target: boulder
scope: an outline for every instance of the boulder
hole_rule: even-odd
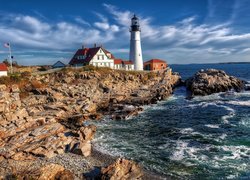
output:
[[[19,93],[20,91],[19,87],[17,86],[19,85],[14,84],[13,86],[12,84],[11,91],[14,93]]]
[[[123,158],[118,158],[115,163],[110,165],[110,166],[101,169],[101,179],[104,180],[108,179],[113,180],[118,180],[137,179],[142,179],[143,175],[143,171],[142,170],[138,164],[134,162]]]
[[[7,89],[6,85],[2,84],[0,84],[0,93],[2,91],[6,91]]]
[[[39,178],[37,179],[40,180],[55,180],[55,177],[59,176],[64,170],[65,170],[63,166],[56,164],[51,164],[47,165],[43,167],[40,169],[40,173],[41,173]]]
[[[63,170],[65,171],[62,171],[56,174],[55,179],[58,180],[73,180],[74,178],[74,176],[72,172],[68,170]]]
[[[201,96],[209,95],[214,93],[225,92],[230,90],[234,90],[238,92],[244,89],[245,82],[235,77],[227,75],[224,71],[220,70],[212,69],[209,69],[205,70],[201,70],[198,72],[192,77],[186,80],[186,85],[187,89],[189,92],[191,97],[196,95]]]
[[[94,137],[94,135],[96,131],[96,126],[92,125],[87,126],[81,127],[78,133],[79,135],[79,142],[75,144],[74,145],[70,151],[76,154],[82,155],[86,157],[90,155],[91,153],[91,142],[90,142]]]
[[[80,141],[92,140],[96,131],[96,126],[92,125],[88,125],[88,126],[81,127],[79,133],[80,137]]]

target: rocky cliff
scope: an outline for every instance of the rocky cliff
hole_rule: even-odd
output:
[[[68,69],[50,74],[33,76],[29,77],[25,82],[13,84],[0,85],[0,174],[6,174],[9,170],[2,168],[1,163],[11,160],[20,162],[28,160],[35,161],[39,158],[51,158],[55,156],[69,152],[85,156],[89,156],[91,152],[91,140],[93,139],[96,129],[94,125],[84,125],[84,121],[91,119],[101,119],[102,115],[109,116],[115,120],[123,120],[135,115],[140,111],[143,110],[142,105],[154,103],[160,100],[166,99],[173,91],[173,87],[179,83],[180,77],[174,74],[170,71],[162,73],[155,73],[115,71],[108,69],[101,69],[88,71]]]

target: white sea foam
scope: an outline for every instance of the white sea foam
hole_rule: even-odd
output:
[[[184,128],[180,130],[180,133],[185,134],[190,134],[188,133],[195,131],[191,128]]]
[[[229,124],[229,119],[233,118],[235,115],[235,110],[232,108],[224,105],[220,105],[220,107],[222,107],[229,112],[229,113],[221,117],[222,120],[224,124]]]
[[[241,119],[239,124],[246,127],[250,127],[250,117],[245,117]]]
[[[246,106],[250,106],[250,100],[246,101],[229,101],[226,103],[234,105]]]
[[[205,126],[211,128],[217,129],[220,128],[218,124],[207,124],[203,126]]]
[[[224,124],[228,124],[229,123],[229,119],[233,118],[235,115],[235,111],[231,111],[230,113],[229,111],[229,114],[222,116],[221,119],[223,120]]]
[[[220,100],[224,98],[220,97],[222,96],[220,95],[224,93],[216,93],[214,94],[213,94],[205,96],[197,96],[192,99],[192,101],[205,101]]]
[[[216,157],[214,159],[218,160],[223,161],[231,160],[242,159],[242,155],[243,156],[246,158],[250,158],[250,147],[249,147],[242,145],[240,146],[223,146],[219,147],[220,150],[226,152],[231,152],[229,153],[224,154],[226,155],[220,156],[222,155],[218,156],[214,156]]]
[[[227,136],[227,134],[221,134],[223,135],[219,136],[219,139],[224,140]]]
[[[208,102],[204,101],[206,102],[201,102],[197,104],[190,104],[186,107],[193,108],[191,109],[198,107],[207,108],[205,107],[212,106],[217,106],[218,108],[218,104],[223,104],[223,102],[221,101]]]
[[[185,149],[187,148],[188,144],[187,142],[181,141],[177,141],[176,144],[176,149],[175,149],[170,157],[171,160],[179,161],[183,159],[185,155],[184,152],[185,154]]]

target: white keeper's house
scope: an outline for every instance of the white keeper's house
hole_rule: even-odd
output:
[[[89,48],[81,47],[83,48],[77,50],[75,54],[72,58],[69,64],[74,67],[78,67],[82,66],[91,65],[99,67],[108,67],[114,69],[134,70],[134,65],[131,61],[127,61],[120,59],[116,59],[113,54],[101,46],[97,47],[95,44],[93,48]]]

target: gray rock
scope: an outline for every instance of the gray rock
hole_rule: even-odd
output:
[[[186,80],[186,84],[187,90],[188,90],[191,97],[194,96],[202,96],[209,95],[214,93],[225,92],[230,90],[234,90],[238,92],[243,90],[245,82],[235,77],[227,75],[224,71],[220,70],[212,69],[208,69],[206,70],[202,70],[198,72],[192,77]]]

